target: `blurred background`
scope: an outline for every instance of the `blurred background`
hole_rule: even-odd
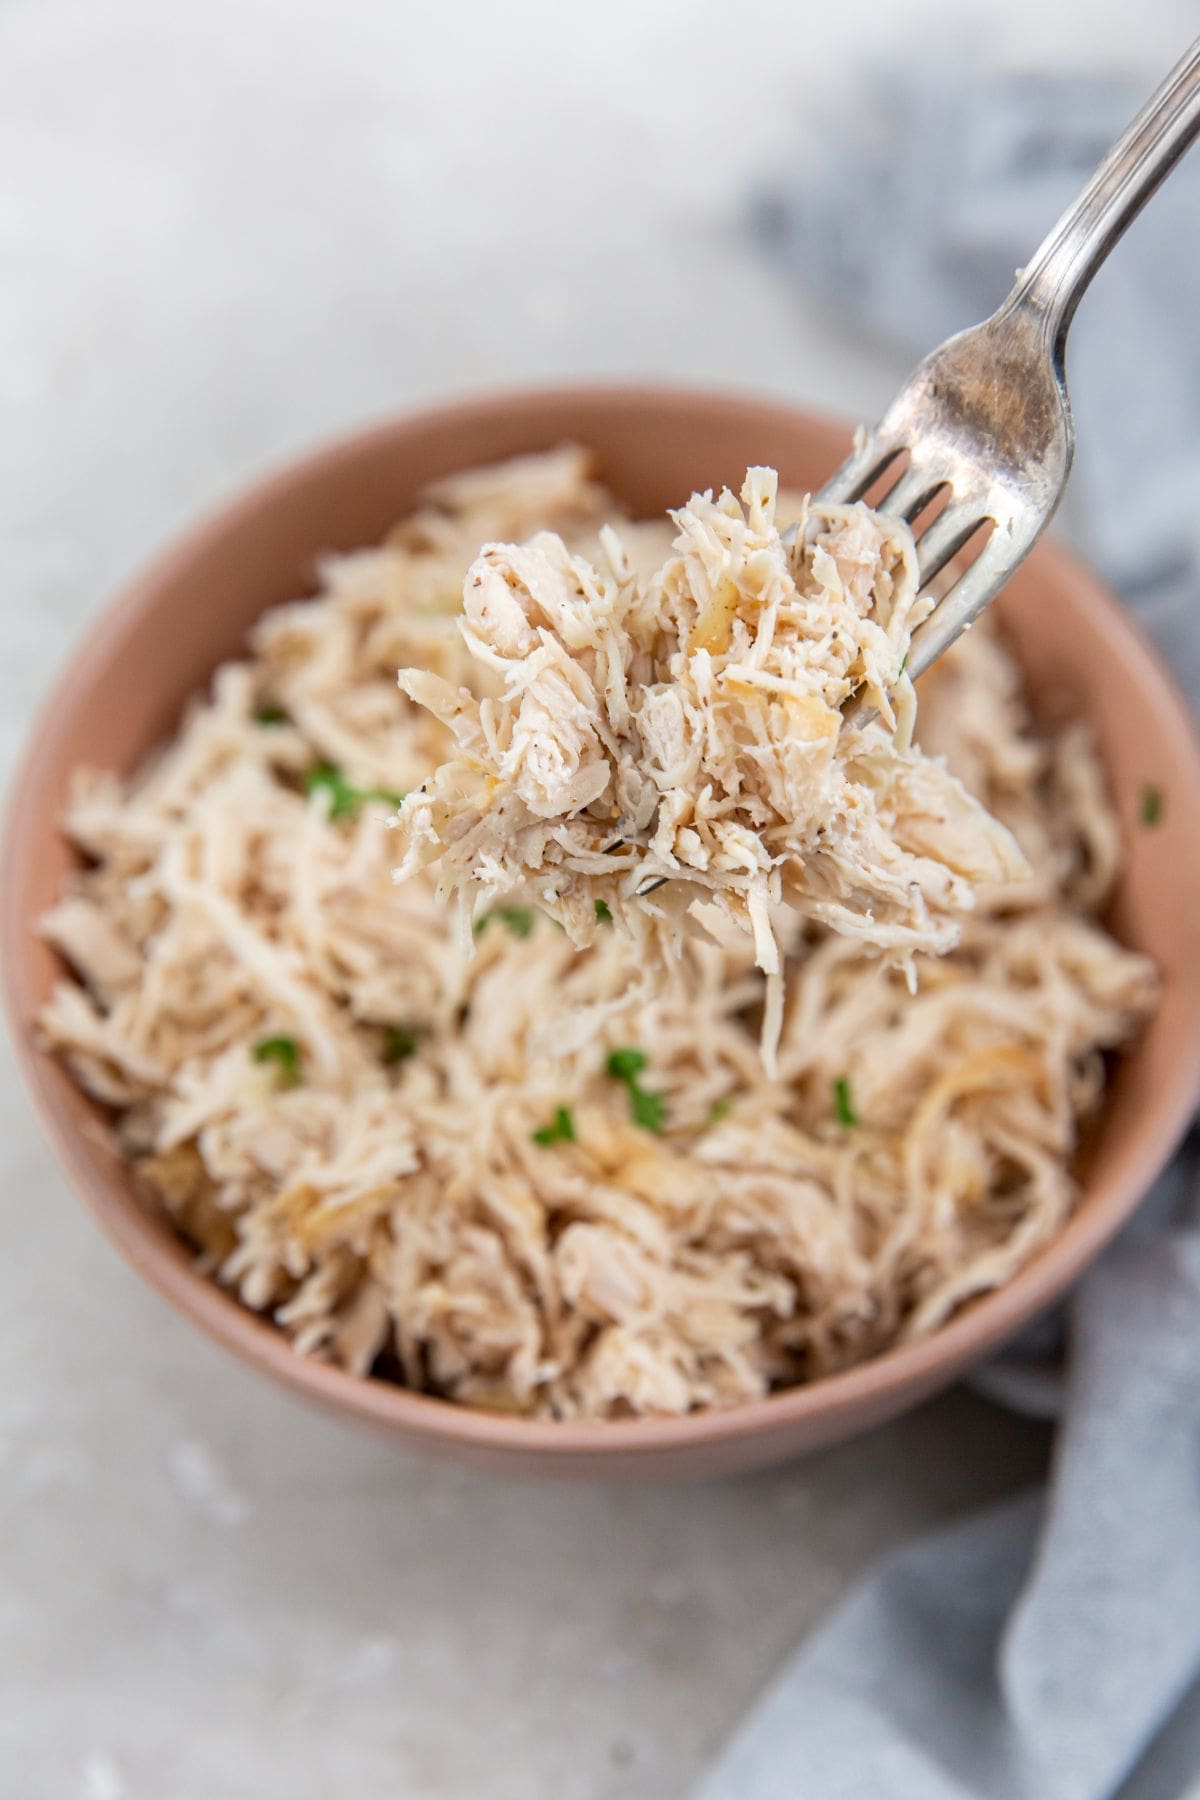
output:
[[[909,362],[788,281],[764,242],[762,198],[864,125],[891,81],[1099,71],[1149,88],[1195,30],[1195,0],[1006,0],[947,7],[902,0],[767,0],[742,11],[708,0],[411,5],[393,0],[0,0],[0,750],[7,770],[50,674],[116,583],[172,531],[265,464],[366,419],[447,394],[573,375],[654,377],[769,391],[854,417],[873,418]],[[875,1436],[790,1470],[697,1489],[527,1488],[422,1463],[322,1419],[244,1377],[121,1267],[66,1192],[17,1090],[6,1048],[0,1092],[6,1256],[0,1259],[0,1795],[5,1800],[435,1800],[612,1800],[680,1797],[775,1665],[879,1549],[1037,1475],[1048,1449],[1045,1432],[962,1390]]]

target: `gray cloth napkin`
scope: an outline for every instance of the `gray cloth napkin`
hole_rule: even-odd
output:
[[[1180,1797],[1200,1770],[1200,1143],[1193,1139],[1147,1201],[1134,1225],[1081,1282],[1060,1319],[1038,1329],[979,1380],[998,1399],[1060,1420],[1048,1489],[955,1525],[888,1557],[792,1658],[701,1783],[694,1800],[1155,1800]],[[943,86],[925,76],[906,89],[893,73],[849,123],[826,132],[826,162],[806,168],[802,185],[763,197],[756,226],[772,258],[799,285],[869,331],[917,354],[992,310],[1041,236],[1150,88],[1068,78]],[[1096,279],[1073,329],[1068,365],[1079,433],[1078,461],[1060,523],[1118,587],[1196,698],[1200,690],[1200,149],[1162,191]]]

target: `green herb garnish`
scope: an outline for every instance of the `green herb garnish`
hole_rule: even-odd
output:
[[[543,1146],[550,1146],[558,1142],[576,1142],[576,1134],[572,1115],[568,1108],[559,1107],[555,1110],[551,1124],[531,1132],[532,1141]]]
[[[665,1126],[666,1102],[662,1093],[645,1089],[639,1084],[638,1077],[647,1065],[648,1059],[645,1052],[632,1046],[611,1051],[606,1060],[606,1074],[624,1084],[629,1095],[631,1116],[634,1122],[644,1129],[660,1133]]]
[[[632,1118],[639,1127],[656,1133],[661,1132],[665,1124],[666,1110],[665,1098],[660,1092],[645,1090],[632,1081],[628,1086]]]
[[[273,1063],[277,1065],[279,1084],[284,1087],[294,1087],[300,1084],[302,1078],[300,1063],[301,1051],[297,1040],[289,1036],[280,1035],[263,1039],[254,1045],[251,1053],[254,1061],[262,1064]]]
[[[854,1106],[850,1079],[846,1076],[839,1076],[832,1082],[835,1114],[839,1124],[847,1128],[857,1126],[860,1122]]]
[[[1154,785],[1148,784],[1142,788],[1139,815],[1141,824],[1150,827],[1158,825],[1162,821],[1164,810],[1164,801],[1161,789]]]
[[[384,1039],[382,1053],[382,1059],[385,1064],[395,1064],[405,1060],[414,1054],[417,1048],[417,1038],[412,1031],[393,1025],[387,1025],[384,1030]]]
[[[328,813],[331,819],[353,816],[359,803],[357,790],[347,782],[339,769],[331,763],[323,762],[314,766],[304,775],[304,789],[307,794],[323,791],[329,795]]]
[[[720,1122],[729,1115],[732,1110],[733,1103],[731,1098],[725,1097],[714,1102],[710,1107],[705,1119],[705,1127],[712,1127]]]
[[[370,801],[380,801],[397,808],[403,803],[405,793],[378,787],[359,787],[349,782],[337,766],[323,761],[307,771],[303,779],[306,794],[322,791],[329,795],[328,815],[331,820],[347,819],[355,817],[360,807]]]
[[[264,704],[257,709],[254,715],[256,722],[260,725],[269,727],[289,723],[289,717],[285,709],[276,704]]]
[[[613,916],[607,903],[602,899],[595,899],[595,914],[598,921],[609,925],[613,924]]]
[[[898,679],[904,675],[909,659],[909,652],[906,652],[899,666],[898,673]]]
[[[536,914],[532,909],[515,906],[503,906],[484,914],[474,921],[473,932],[476,938],[482,935],[488,924],[494,918],[499,918],[515,938],[526,939],[532,934],[536,921]]]

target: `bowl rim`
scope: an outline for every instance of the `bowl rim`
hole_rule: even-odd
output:
[[[1185,1043],[1174,1082],[1157,1093],[1130,1148],[1054,1239],[1004,1286],[977,1298],[924,1339],[896,1345],[844,1371],[755,1399],[678,1416],[611,1420],[551,1420],[488,1412],[342,1369],[299,1354],[280,1330],[195,1267],[181,1241],[94,1159],[88,1138],[54,1084],[55,1058],[37,1046],[29,1028],[32,994],[20,948],[30,928],[20,903],[28,866],[43,825],[31,776],[87,687],[96,653],[154,607],[157,593],[208,544],[329,467],[428,428],[537,405],[659,405],[710,416],[717,407],[753,408],[783,424],[836,422],[788,400],[738,390],[630,381],[527,384],[403,411],[329,438],[241,483],[150,557],[76,636],[38,711],[14,770],[0,836],[0,989],[17,1062],[56,1159],[95,1221],[136,1272],[209,1337],[303,1396],[414,1441],[568,1461],[618,1453],[627,1462],[690,1446],[735,1442],[852,1409],[864,1413],[906,1390],[919,1394],[933,1385],[939,1372],[968,1368],[1055,1300],[1132,1214],[1182,1138],[1200,1098],[1200,1028]],[[1179,754],[1172,772],[1189,808],[1200,815],[1200,734],[1165,662],[1112,592],[1072,551],[1043,538],[1036,555],[1059,585],[1082,589],[1124,641],[1129,681],[1151,689]]]

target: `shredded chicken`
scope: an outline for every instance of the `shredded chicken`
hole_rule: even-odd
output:
[[[922,734],[1021,847],[1020,864],[997,826],[983,827],[997,854],[964,873],[941,860],[944,844],[899,846],[921,873],[917,897],[892,900],[885,884],[877,915],[940,943],[953,885],[969,878],[978,894],[958,944],[939,956],[915,947],[916,993],[866,939],[827,928],[812,858],[803,869],[811,913],[775,912],[785,991],[775,1077],[766,1074],[757,1044],[765,987],[751,939],[708,887],[706,933],[686,937],[672,966],[648,983],[638,942],[601,920],[583,949],[533,906],[499,905],[465,948],[429,873],[394,886],[396,800],[462,750],[454,722],[505,705],[507,674],[467,651],[456,624],[464,576],[482,543],[556,532],[570,551],[534,546],[540,558],[609,557],[602,604],[613,608],[667,549],[660,527],[618,523],[605,552],[596,533],[619,514],[574,450],[456,477],[381,547],[329,563],[317,597],[268,612],[244,661],[224,668],[163,749],[130,779],[80,773],[66,827],[87,859],[43,927],[73,968],[44,1011],[42,1034],[110,1113],[120,1148],[213,1277],[275,1320],[300,1351],[476,1406],[557,1417],[674,1413],[735,1402],[854,1363],[935,1328],[965,1301],[1010,1279],[1070,1213],[1076,1133],[1104,1090],[1103,1052],[1127,1039],[1154,1003],[1154,972],[1096,924],[1120,849],[1095,756],[1083,727],[1051,740],[1032,731],[1015,666],[991,630],[978,630],[922,682]],[[861,516],[806,527],[811,565],[862,533],[874,616],[846,590],[843,646],[807,698],[826,706],[860,670],[886,720],[911,619],[880,614],[880,572],[904,561]],[[773,606],[781,635],[790,576],[769,544],[761,554],[763,607],[729,614],[743,666],[761,670],[750,635]],[[766,495],[741,524],[717,507],[730,541],[769,538]],[[436,712],[396,689],[400,665],[438,678]],[[936,762],[899,758],[956,797]],[[683,515],[699,546],[712,527],[704,508]],[[612,660],[613,693],[642,679]],[[688,602],[657,587],[665,617]],[[711,843],[730,814],[714,805]],[[858,782],[848,761],[829,781]]]
[[[911,743],[916,700],[905,670],[912,632],[933,603],[920,595],[915,549],[908,525],[858,506],[805,505],[790,550],[781,537],[774,470],[750,469],[739,503],[731,493],[696,495],[674,518],[679,534],[662,567],[639,576],[615,533],[604,533],[598,566],[545,531],[525,545],[489,543],[471,567],[464,591],[462,639],[473,659],[502,680],[500,695],[482,699],[424,668],[401,671],[401,688],[449,728],[458,752],[410,797],[400,817],[407,844],[402,875],[436,862],[444,892],[457,894],[467,918],[517,888],[560,923],[577,946],[590,945],[609,918],[637,937],[644,956],[675,949],[686,915],[699,898],[753,931],[756,964],[770,976],[764,1048],[772,1056],[782,1015],[782,960],[771,914],[784,900],[804,916],[910,963],[913,951],[943,952],[956,943],[977,884],[1021,880],[1028,872],[1017,844],[940,762]],[[840,709],[856,689],[880,717],[864,726],[845,725]]]

